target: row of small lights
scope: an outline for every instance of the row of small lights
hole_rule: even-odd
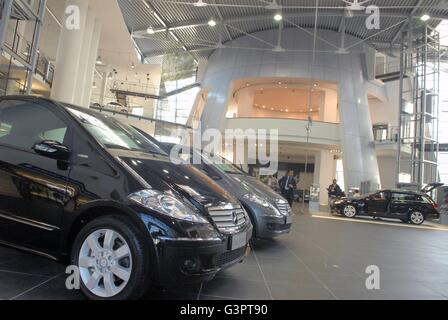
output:
[[[280,111],[280,112],[284,112],[288,113],[289,111],[289,109],[280,109]],[[254,104],[254,107],[260,108],[260,105],[258,104]],[[260,88],[260,93],[263,93],[264,89],[265,88]],[[313,83],[313,88],[315,88],[319,85],[316,83],[314,85]],[[278,84],[279,85],[283,85],[283,82],[279,81]],[[264,105],[261,106],[262,109],[266,109],[266,106]],[[276,109],[271,107],[272,108],[268,108],[272,111],[276,111],[274,110]],[[246,83],[246,87],[249,87],[250,85],[250,83]],[[310,109],[309,112],[313,112],[313,109]],[[283,87],[286,89],[288,89],[288,86]],[[310,90],[313,91],[314,91],[314,89]],[[319,111],[319,109],[315,110],[318,111]],[[279,110],[276,110],[277,111],[279,111]],[[301,111],[304,112],[306,111]]]
[[[270,111],[284,112],[288,113],[289,111],[289,109],[282,109],[278,110],[278,108],[276,111],[276,109],[272,107],[268,109],[272,110]],[[266,109],[268,108],[264,105],[260,106],[259,104],[255,104],[254,107],[265,109]],[[308,112],[319,111],[319,109],[314,110],[314,109],[311,108]],[[301,112],[307,112],[305,111],[298,111]]]
[[[314,89],[318,87],[318,84],[316,83],[314,83],[312,88],[311,91],[314,92]],[[248,81],[246,84],[246,87],[250,87],[251,85]],[[280,86],[284,85],[283,84],[283,82],[279,81],[278,84]],[[260,93],[263,93],[264,89],[265,88],[260,88]],[[288,85],[285,85],[284,88],[287,89],[288,89]],[[292,88],[293,92],[295,92],[295,90],[296,89]]]

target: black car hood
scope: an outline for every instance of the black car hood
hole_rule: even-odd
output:
[[[128,170],[132,170],[136,173],[155,190],[164,191],[174,191],[194,200],[202,205],[206,207],[213,206],[219,206],[231,203],[238,206],[238,201],[206,175],[199,170],[190,165],[177,165],[171,162],[169,157],[164,155],[152,154],[134,151],[118,150],[108,150],[116,157],[128,166]]]

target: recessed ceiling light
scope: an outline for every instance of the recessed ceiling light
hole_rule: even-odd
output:
[[[287,109],[284,111],[289,112],[289,110]]]
[[[274,15],[274,20],[277,21],[281,21],[283,18],[282,14],[280,13],[278,13]]]
[[[266,107],[265,105],[262,106],[264,110]]]
[[[208,25],[211,27],[215,27],[217,24],[215,20],[213,19],[211,19],[208,21]]]
[[[197,2],[193,4],[195,7],[204,7],[208,5],[207,3],[206,3],[202,0],[198,0]]]
[[[148,27],[146,31],[148,35],[149,34],[154,34],[155,32],[155,31],[152,27]]]
[[[425,14],[421,16],[420,20],[423,21],[428,21],[431,17],[427,14]]]

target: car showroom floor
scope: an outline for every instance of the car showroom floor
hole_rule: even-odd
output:
[[[272,241],[260,241],[256,242],[253,252],[243,263],[221,273],[211,282],[192,286],[162,290],[154,290],[147,295],[148,299],[302,299],[448,299],[448,229],[433,227],[429,225],[422,227],[414,227],[381,221],[362,220],[350,221],[333,217],[327,214],[315,215],[297,213],[293,233]],[[80,292],[66,290],[64,269],[62,265],[45,259],[0,246],[0,299],[83,299]],[[366,266],[375,265],[380,269],[380,290],[367,290],[365,284],[366,276]]]

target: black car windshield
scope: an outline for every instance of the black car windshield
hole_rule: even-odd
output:
[[[82,125],[102,144],[109,149],[118,149],[167,155],[164,151],[155,144],[149,140],[132,127],[122,123],[115,119],[105,116],[82,111],[69,105],[65,105],[66,109],[81,122]]]
[[[204,152],[203,154],[203,158],[206,163],[214,166],[228,174],[234,174],[245,175],[245,173],[235,165],[229,161],[224,158],[217,155],[214,155],[213,157],[209,155]],[[215,159],[219,159],[218,163],[217,161],[216,163]]]

